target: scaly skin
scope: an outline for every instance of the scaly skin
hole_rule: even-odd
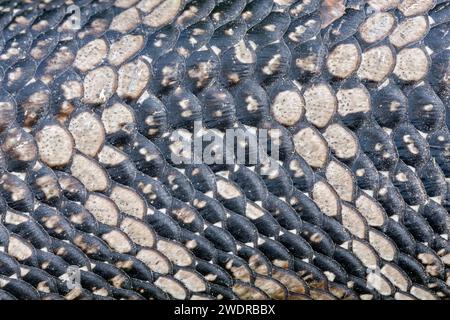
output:
[[[450,148],[449,118],[450,86],[450,2],[446,0],[190,0],[27,1],[0,1],[0,248],[0,283],[0,299],[428,299],[448,299],[450,282],[449,208]],[[187,164],[194,155],[181,148],[180,136],[187,141],[212,135],[217,148],[226,129],[239,129],[249,137],[264,131],[272,144],[252,164],[249,157],[240,162],[236,150],[218,148],[215,155],[235,159],[232,164]],[[256,153],[247,139],[247,153]],[[208,151],[208,143],[204,141],[199,152]],[[279,159],[273,154],[278,145]]]

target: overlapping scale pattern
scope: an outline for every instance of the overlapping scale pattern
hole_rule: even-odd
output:
[[[450,135],[449,131],[450,81],[450,1],[444,0],[80,0],[27,1],[11,0],[0,3],[0,299],[448,299],[450,295]],[[192,159],[197,155],[181,147],[179,137],[190,143],[200,135],[224,139],[225,129],[241,129],[249,138],[264,130],[279,150],[279,159],[260,156],[256,165],[239,159],[236,150],[211,150],[216,156],[234,159],[232,164],[209,163],[187,164],[173,159]],[[74,266],[80,273],[80,283],[72,288],[67,281]],[[203,130],[193,132],[199,122]]]

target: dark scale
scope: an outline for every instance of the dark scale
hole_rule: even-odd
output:
[[[213,24],[210,19],[205,19],[183,30],[180,34],[175,45],[177,52],[183,56],[188,57],[193,54],[197,52],[198,49],[207,44],[211,37],[214,30]]]
[[[374,116],[379,125],[383,127],[393,128],[400,123],[407,120],[407,112],[408,102],[407,98],[398,86],[393,81],[389,81],[389,84],[373,91],[372,97],[373,113]]]
[[[397,150],[399,154],[399,158],[406,164],[413,167],[417,168],[422,166],[428,162],[430,156],[428,151],[430,147],[428,147],[425,139],[421,136],[420,132],[416,130],[413,126],[405,124],[401,124],[396,127],[393,133],[393,140],[396,146]]]
[[[409,118],[412,124],[419,130],[426,133],[432,133],[441,127],[445,120],[446,109],[442,102],[433,90],[427,85],[416,87],[412,92],[411,91],[408,95],[409,106],[408,111]]]
[[[230,91],[235,98],[236,110],[236,117],[243,125],[256,126],[262,121],[268,118],[269,110],[269,99],[265,90],[257,82],[251,79],[242,82],[231,88]]]
[[[258,47],[262,47],[269,44],[274,41],[279,40],[289,27],[291,18],[287,14],[279,12],[273,12],[258,24],[250,29],[249,28],[248,35],[248,39],[254,42]]]
[[[290,25],[285,34],[284,39],[288,44],[290,46],[295,46],[300,44],[314,37],[320,32],[321,22],[320,16],[316,13],[312,13],[314,14],[304,16],[300,18],[291,21]]]
[[[246,30],[246,26],[244,22],[238,20],[226,24],[215,30],[210,40],[209,45],[213,51],[214,50],[219,55],[230,49],[240,42],[243,38]]]
[[[410,1],[228,0],[156,1],[152,0],[74,1],[73,6],[63,0],[48,2],[4,1],[0,6],[0,181],[0,300],[17,299],[67,300],[218,299],[384,299],[449,299],[449,212],[450,142],[449,38],[450,8],[448,0]],[[80,288],[73,290],[67,287],[71,265],[80,267]],[[245,138],[227,146],[228,129]]]
[[[253,1],[248,3],[243,10],[241,14],[241,17],[246,23],[249,29],[250,28],[261,22],[263,19],[269,15],[273,7],[273,1],[267,0],[255,2]]]
[[[316,77],[321,75],[324,62],[327,51],[323,43],[320,35],[317,35],[315,39],[311,39],[300,44],[291,49],[291,66],[290,71],[295,79],[297,79],[301,83],[307,84],[310,77]]]
[[[416,205],[423,204],[427,198],[424,187],[422,183],[417,176],[414,171],[403,162],[399,161],[393,172],[392,171],[391,179],[395,187],[397,187],[402,196],[407,204],[412,205]]]
[[[219,58],[216,54],[212,49],[201,51],[196,51],[191,54],[186,60],[186,67],[187,73],[185,79],[185,83],[187,88],[194,93],[197,93],[209,86],[219,74],[220,70],[219,66],[220,62]]]

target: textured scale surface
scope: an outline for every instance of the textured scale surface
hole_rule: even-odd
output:
[[[0,1],[0,299],[366,299],[450,299],[450,0],[48,0]],[[226,129],[238,128],[251,135],[263,129],[279,147],[280,158],[260,157],[256,165],[239,161],[233,149],[217,156],[230,156],[236,164],[181,164],[173,161],[173,155],[186,160],[193,156],[174,141],[177,135],[190,142],[197,122],[202,124],[201,134],[221,138]],[[73,266],[80,271],[80,282],[73,288],[66,284]]]

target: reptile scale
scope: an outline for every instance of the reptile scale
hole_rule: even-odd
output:
[[[0,1],[0,299],[287,299],[291,300],[380,299],[450,299],[450,0],[22,0]],[[227,157],[231,162],[190,162],[195,153],[181,146],[200,137],[215,137],[213,144],[203,139],[199,150],[211,151],[215,158]],[[230,129],[246,134],[244,160],[237,158],[237,148],[219,148]],[[261,132],[266,132],[268,143],[254,163],[249,160],[255,152],[250,140]],[[80,279],[70,284],[73,269]],[[278,150],[278,158],[271,157],[272,149]]]

